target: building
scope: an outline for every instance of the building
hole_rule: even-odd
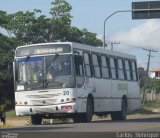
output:
[[[155,68],[157,69],[152,69],[150,72],[150,77],[153,78],[160,79],[160,68]]]

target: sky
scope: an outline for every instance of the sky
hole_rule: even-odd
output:
[[[159,62],[160,54],[160,19],[148,20],[132,20],[131,13],[118,13],[113,16],[107,20],[106,25],[106,41],[110,42],[112,41],[116,42],[120,42],[120,44],[114,44],[114,50],[131,54],[136,55],[138,63],[138,67],[142,67],[146,68],[148,59],[148,52],[142,49],[144,48],[153,49],[159,51],[152,53],[153,57],[151,59],[150,69],[156,68],[160,67],[160,60]],[[143,0],[66,0],[72,7],[71,15],[73,16],[72,21],[72,26],[78,27],[80,29],[86,28],[89,32],[96,33],[98,38],[103,39],[103,28],[104,20],[110,15],[114,12],[118,10],[130,10],[132,2],[145,1]],[[51,7],[51,0],[0,0],[0,9],[8,12],[9,13],[13,13],[19,11],[27,11],[27,10],[31,11],[35,9],[40,9],[45,16],[50,16],[49,11]],[[110,43],[106,49],[111,49]]]

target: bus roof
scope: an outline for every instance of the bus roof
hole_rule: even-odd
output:
[[[106,54],[112,56],[126,58],[135,59],[137,58],[133,55],[128,54],[114,51],[109,50],[105,49],[104,51],[103,47],[96,47],[88,45],[78,43],[72,42],[52,42],[48,43],[40,43],[27,45],[21,46],[19,46],[15,49],[17,50],[18,48],[27,47],[37,46],[44,45],[59,44],[69,44],[73,47],[71,48],[75,48],[81,50],[92,52],[97,52],[102,54]]]
[[[133,55],[128,54],[114,51],[108,50],[105,49],[104,51],[103,47],[95,47],[87,45],[76,43],[72,43],[72,47],[75,48],[88,51],[93,52],[97,52],[102,54],[106,54],[112,56],[126,58],[135,59],[137,58]]]

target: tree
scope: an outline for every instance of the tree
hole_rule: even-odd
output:
[[[97,36],[96,38],[97,34],[89,32],[88,31],[87,29],[83,29],[82,31],[83,35],[81,42],[84,44],[86,44],[94,46],[101,46],[102,45],[102,41],[98,39],[97,40]]]
[[[49,38],[48,39],[48,34],[50,27],[50,19],[43,15],[38,16],[37,14],[42,12],[39,10],[34,10],[33,12],[29,12],[29,11],[24,12],[20,11],[13,14],[9,14],[7,17],[9,21],[8,22],[4,27],[8,32],[10,36],[14,36],[19,40],[21,40],[24,44],[28,44],[37,43],[47,42]]]
[[[71,21],[72,17],[70,14],[71,9],[72,9],[71,5],[64,0],[54,0],[51,4],[52,8],[50,10],[51,18],[47,18],[45,15],[41,15],[41,11],[39,10],[35,10],[31,12],[30,11],[22,12],[24,11],[19,11],[15,13],[11,14],[7,14],[6,12],[2,11],[0,11],[0,19],[1,27],[3,27],[8,32],[9,36],[15,37],[15,38],[23,44],[28,44],[39,43],[48,42],[65,41],[69,41],[81,43],[90,45],[94,46],[98,46],[102,45],[102,41],[96,38],[96,34],[90,32],[86,29],[81,30],[75,27],[71,27]]]
[[[18,44],[20,42],[14,37],[12,37],[6,36],[1,33],[0,34],[0,97],[4,96],[8,99],[14,99],[13,86],[13,76],[12,72],[9,72],[8,70],[10,66],[8,65],[12,65],[13,60],[14,50]],[[4,11],[0,11],[0,27],[3,28],[7,25],[8,21],[8,17],[6,12]]]
[[[71,17],[70,12],[72,8],[71,5],[64,0],[54,0],[51,4],[52,8],[50,10],[50,14],[52,15],[51,24],[50,37],[50,41],[66,41],[66,37],[70,28],[71,22],[72,15]]]
[[[87,31],[89,30],[85,29],[81,30],[75,27],[70,27],[68,34],[66,38],[67,42],[68,41],[76,42],[89,45],[94,46],[100,46],[102,45],[102,41],[98,39],[97,40],[97,36],[96,38],[97,34],[89,32]]]
[[[6,20],[7,13],[5,11],[0,10],[0,27],[2,27],[5,23],[6,25],[7,19]]]
[[[79,29],[75,27],[70,27],[68,31],[68,33],[66,37],[67,42],[68,41],[81,43],[82,42],[83,32]]]
[[[18,40],[17,42],[16,38],[8,37],[2,34],[0,34],[0,45],[1,43],[0,48],[0,97],[4,96],[8,99],[13,99],[14,97],[13,79],[13,75],[11,69],[10,70],[9,72],[9,67],[12,67],[9,65],[12,65],[13,60],[14,50],[17,45]]]

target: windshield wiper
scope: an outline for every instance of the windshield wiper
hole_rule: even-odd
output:
[[[56,54],[54,54],[56,55],[52,57],[49,62],[47,66],[46,67],[46,78],[47,76],[47,75],[49,68],[51,65],[51,63],[55,61],[59,55],[58,53]],[[48,84],[52,81],[45,79],[44,82],[44,86],[43,84],[44,88],[47,88]]]
[[[46,70],[47,72],[51,64],[59,55],[60,54],[55,54],[55,56],[54,56],[50,59],[49,63],[46,67]]]

